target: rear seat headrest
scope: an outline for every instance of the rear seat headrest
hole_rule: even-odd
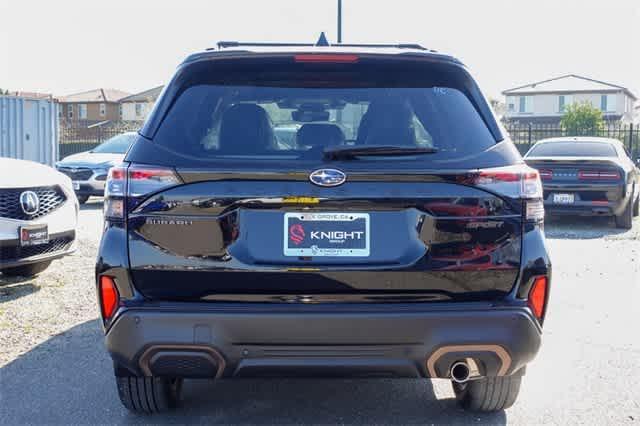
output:
[[[345,141],[345,136],[342,130],[337,125],[326,123],[306,123],[298,131],[296,137],[298,146],[309,146],[313,147],[318,146],[326,146],[324,147],[339,145],[343,144]]]
[[[273,149],[274,143],[274,137],[272,125],[266,110],[259,106],[254,104],[237,104],[232,106],[224,112],[221,122],[219,141],[220,150],[226,153],[249,154],[266,150]]]

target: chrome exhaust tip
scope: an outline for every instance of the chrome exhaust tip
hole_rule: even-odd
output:
[[[453,364],[450,369],[450,376],[453,381],[457,383],[465,383],[470,379],[471,373],[469,366],[466,361],[458,361]]]

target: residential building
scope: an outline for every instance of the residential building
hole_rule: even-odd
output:
[[[637,98],[628,88],[621,86],[573,74],[570,74],[509,89],[502,92],[506,99],[506,105],[505,120],[525,124],[558,124],[568,105],[575,103],[587,102],[602,111],[605,120],[628,123],[634,121],[634,109]]]
[[[131,94],[115,89],[106,89],[100,88],[93,90],[60,97],[58,99],[60,105],[59,112],[60,119],[71,121],[96,121],[119,120],[120,116],[119,107],[119,101]]]
[[[164,86],[159,86],[127,97],[120,100],[120,119],[126,121],[144,121],[152,109]]]

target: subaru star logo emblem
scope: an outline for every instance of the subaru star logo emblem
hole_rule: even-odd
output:
[[[32,191],[23,191],[20,196],[20,203],[21,207],[25,214],[32,215],[36,214],[38,212],[39,208],[40,201],[36,193]]]
[[[315,184],[321,186],[327,187],[331,187],[340,185],[345,182],[346,178],[346,174],[339,170],[333,169],[320,169],[311,173],[309,177],[310,181]]]

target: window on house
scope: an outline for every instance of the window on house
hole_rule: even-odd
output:
[[[106,114],[106,104],[102,103],[101,103],[99,107],[99,113],[101,117],[104,117]]]
[[[607,95],[601,95],[601,99],[600,106],[601,111],[607,111]]]
[[[81,119],[87,119],[87,105],[85,104],[78,104],[78,118]]]
[[[573,96],[571,95],[560,95],[558,101],[558,112],[563,113],[564,113],[569,106],[573,103]]]
[[[69,119],[73,119],[73,105],[67,105],[67,114]]]
[[[120,120],[122,120],[124,115],[123,110],[123,104],[120,104],[119,107],[119,114]]]
[[[615,94],[610,94],[605,96],[607,96],[607,111],[611,112],[615,112],[616,110],[616,105],[617,95]]]
[[[135,106],[135,111],[136,117],[138,117],[142,116],[143,112],[143,104],[141,103],[136,103]]]
[[[522,113],[532,113],[533,111],[533,98],[530,96],[521,96],[519,99],[519,112]]]

